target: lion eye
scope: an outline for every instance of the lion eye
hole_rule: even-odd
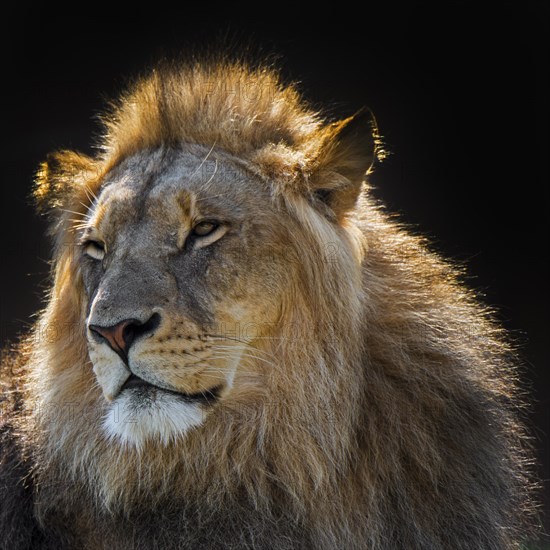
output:
[[[212,233],[219,227],[218,223],[210,221],[202,221],[195,225],[192,231],[193,235],[201,237],[206,236]]]
[[[84,251],[86,255],[96,260],[102,260],[105,255],[105,247],[103,243],[96,241],[90,240],[84,243]]]

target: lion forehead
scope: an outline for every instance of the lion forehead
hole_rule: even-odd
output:
[[[199,145],[187,144],[177,150],[162,147],[152,151],[141,151],[124,160],[106,176],[98,194],[98,200],[93,204],[91,221],[99,223],[105,228],[114,227],[120,232],[153,221],[162,227],[169,223],[175,224],[183,218],[197,217],[207,209],[217,214],[230,213],[233,217],[245,213],[246,197],[251,209],[259,209],[264,213],[270,206],[266,188],[261,180],[241,161],[221,151]]]

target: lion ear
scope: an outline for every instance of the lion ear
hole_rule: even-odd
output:
[[[70,204],[72,199],[84,180],[86,174],[89,174],[93,166],[91,157],[71,151],[60,151],[48,155],[46,159],[40,166],[36,175],[33,194],[35,199],[38,211],[50,215],[55,214],[60,209],[67,208]]]
[[[376,121],[371,111],[367,109],[363,109],[353,116],[333,124],[327,128],[327,133],[319,154],[316,158],[316,165],[309,179],[309,187],[315,201],[324,205],[341,220],[355,205],[361,190],[362,184],[371,170],[376,157],[381,157],[380,143]]]

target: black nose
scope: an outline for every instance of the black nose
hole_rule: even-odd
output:
[[[154,313],[145,323],[136,319],[127,319],[120,322],[115,325],[109,326],[89,325],[89,329],[94,333],[106,341],[112,349],[116,352],[126,361],[129,349],[133,342],[138,338],[148,334],[152,334],[160,324],[160,314]]]

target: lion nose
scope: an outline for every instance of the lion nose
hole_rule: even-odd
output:
[[[135,319],[127,319],[111,326],[101,326],[93,324],[89,326],[90,331],[101,337],[107,342],[109,346],[126,361],[129,349],[133,342],[138,338],[153,333],[160,323],[160,315],[156,312],[145,322]]]

